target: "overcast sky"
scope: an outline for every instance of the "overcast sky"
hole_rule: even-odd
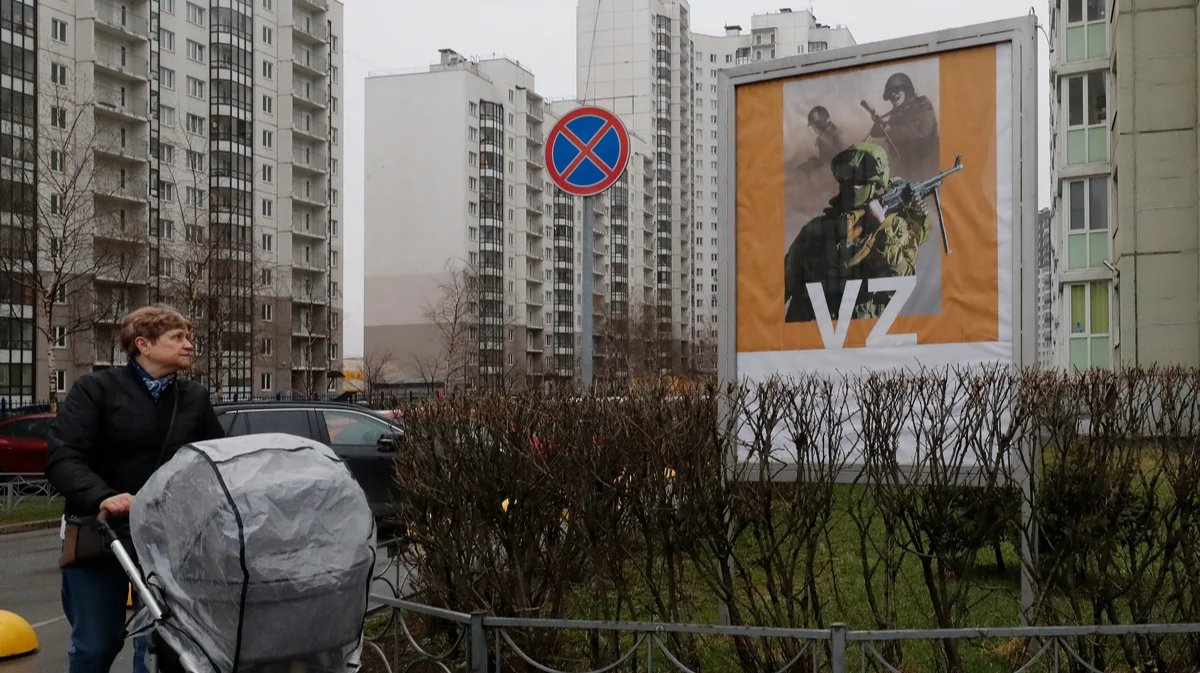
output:
[[[451,48],[467,56],[509,56],[535,73],[537,92],[551,98],[575,97],[575,24],[576,0],[345,0],[344,71],[346,126],[344,231],[346,235],[344,353],[349,357],[362,355],[362,306],[364,93],[363,82],[369,72],[425,66],[436,61],[439,48]],[[787,8],[812,10],[819,22],[849,27],[858,44],[1027,14],[1032,10],[1029,0],[816,0],[691,0],[692,31],[720,36],[725,24],[739,24],[748,30],[751,15]],[[1042,115],[1039,143],[1042,147],[1041,203],[1049,202],[1047,94],[1048,88],[1047,43],[1039,32]],[[1046,1],[1040,0],[1036,7],[1040,23],[1046,20]]]

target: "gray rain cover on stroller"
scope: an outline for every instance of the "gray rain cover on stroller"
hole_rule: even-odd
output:
[[[289,434],[262,434],[195,443],[182,447],[137,493],[131,515],[131,531],[144,575],[167,609],[165,619],[152,626],[170,647],[212,673],[271,669],[273,664],[304,662],[314,671],[346,671],[357,660],[374,559],[375,525],[364,493],[335,453],[323,444]]]

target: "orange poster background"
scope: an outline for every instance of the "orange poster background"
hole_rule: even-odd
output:
[[[952,254],[942,259],[940,315],[897,317],[890,333],[916,333],[918,344],[987,342],[998,341],[997,177],[996,172],[997,102],[996,98],[997,56],[995,45],[946,52],[940,55],[940,164],[943,170],[953,164],[955,154],[963,154],[964,170],[945,181],[941,196]],[[785,84],[812,78],[837,77],[845,70],[745,85],[736,87],[736,236],[737,352],[786,351],[824,348],[816,322],[788,323],[784,321],[784,228],[785,222],[783,96]],[[876,319],[852,320],[844,347],[863,347]],[[878,63],[860,68],[878,68]]]

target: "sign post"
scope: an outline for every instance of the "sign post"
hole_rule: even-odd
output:
[[[550,131],[546,145],[546,165],[551,178],[557,187],[568,194],[583,197],[582,234],[581,331],[581,393],[591,392],[594,358],[594,319],[595,211],[594,196],[603,192],[618,180],[626,168],[630,152],[629,138],[624,126],[614,114],[602,108],[587,106],[572,110],[561,118]]]

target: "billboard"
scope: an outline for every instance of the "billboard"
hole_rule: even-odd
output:
[[[722,236],[721,379],[761,381],[772,377],[814,373],[855,374],[902,368],[1015,364],[1034,361],[1034,234],[1037,200],[1035,19],[1028,17],[736,68],[723,72]]]

